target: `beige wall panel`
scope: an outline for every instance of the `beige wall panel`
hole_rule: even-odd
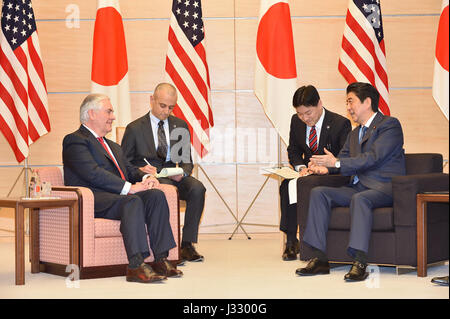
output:
[[[198,169],[198,178],[204,185],[206,189],[205,207],[200,227],[200,232],[204,233],[211,232],[231,232],[234,228],[233,226],[236,222],[234,217],[233,217],[223,201],[224,200],[235,216],[237,211],[236,178],[236,165],[202,165],[203,170],[201,168]],[[213,182],[220,195],[214,189],[208,178]],[[203,171],[204,169],[208,177],[207,177]],[[223,200],[219,197],[222,195]]]
[[[207,60],[209,67],[211,89],[215,90],[234,89],[235,85],[234,77],[235,73],[234,40],[234,20],[205,20],[205,48],[207,56]]]
[[[211,132],[211,150],[209,154],[202,159],[202,162],[213,164],[214,163],[233,163],[235,160],[235,103],[235,93],[231,92],[211,92],[211,99],[214,121],[214,126]]]
[[[239,163],[270,163],[274,164],[278,163],[278,136],[271,123],[266,116],[260,103],[255,96],[253,92],[237,92],[236,119],[237,119],[236,144],[236,161]]]
[[[6,197],[11,190],[10,197],[17,197],[25,195],[24,177],[24,173],[20,174],[24,169],[20,167],[0,167],[0,197]],[[16,185],[13,184],[17,181]]]
[[[165,62],[168,45],[168,34],[169,20],[139,20],[135,21],[125,21],[125,30],[127,38],[127,46],[129,65],[130,91],[146,91],[153,90],[156,84],[164,80],[165,76]],[[233,37],[233,20],[205,20],[205,28],[207,36],[205,45],[207,54],[207,59],[209,67],[211,84],[211,89],[230,89],[234,88],[234,61],[233,50],[234,46]],[[142,38],[142,30],[146,30],[145,35],[145,42]]]
[[[328,19],[307,19],[297,20],[293,22],[294,43],[296,51],[296,60],[299,83],[320,83],[322,87],[331,88],[345,85],[345,81],[339,73],[337,69],[343,26],[341,19],[333,18]],[[238,89],[253,89],[254,83],[254,68],[256,56],[255,46],[257,26],[257,20],[236,20],[236,52],[237,68],[239,72],[236,79]],[[320,34],[320,40],[318,40],[317,34]]]
[[[386,39],[386,46],[390,87],[416,87],[431,86],[433,68],[436,27],[439,17],[429,16],[412,17],[388,17],[384,20]],[[300,19],[293,21],[293,28],[299,84],[309,83],[324,88],[339,88],[346,87],[346,82],[337,69],[344,26],[344,21],[339,18],[330,18],[328,19]],[[252,89],[254,80],[255,48],[257,20],[236,20],[236,45],[237,57],[237,89]],[[418,37],[422,41],[417,41]]]
[[[90,82],[92,53],[93,21],[81,21],[79,29],[73,28],[66,28],[64,22],[60,21],[39,21],[38,26],[40,44],[48,92],[90,91]]]
[[[268,176],[259,174],[259,169],[265,165],[238,165],[238,179],[237,177],[239,221],[240,221],[248,210],[248,212],[243,222],[268,225],[275,225],[275,227],[251,226],[253,232],[264,232],[277,230],[279,222],[278,179],[270,177],[266,184],[264,184]],[[246,231],[249,226],[243,226]],[[252,206],[250,207],[253,200],[255,200]],[[259,196],[256,196],[260,190]]]
[[[93,0],[34,0],[32,3],[36,19],[71,19],[75,19],[78,17],[81,19],[94,19],[96,15],[96,9],[97,1]]]
[[[16,165],[18,164],[15,157],[13,152],[3,134],[0,133],[0,165]]]
[[[411,91],[405,90],[396,90],[390,93],[392,102],[396,107],[391,107],[391,111],[392,115],[400,119],[403,129],[405,137],[405,148],[406,152],[413,153],[434,152],[443,154],[444,158],[449,159],[449,123],[438,106],[436,104],[431,94],[431,90],[415,90]]]
[[[80,125],[79,116],[79,107],[85,96],[84,94],[49,94],[49,109],[51,128],[51,132],[40,138],[30,146],[29,165],[62,165],[62,143],[64,136],[78,129]]]
[[[434,63],[435,44],[439,17],[431,16],[418,16],[416,17],[386,17],[383,22],[385,31],[387,63],[389,80],[390,87],[428,87],[432,86]]]
[[[319,1],[301,0],[289,0],[291,16],[311,16],[334,15],[341,15],[345,14],[346,7],[349,1],[345,0],[323,0]],[[260,8],[260,0],[235,0],[236,14],[237,17],[258,17]]]
[[[131,91],[148,91],[153,90],[156,85],[164,79],[164,72],[168,41],[168,34],[169,20],[133,20],[124,22],[124,26],[126,35],[128,60],[129,64],[129,79]]]
[[[348,7],[348,0],[323,0],[319,1],[303,0],[290,0],[289,3],[290,4],[291,16],[326,16],[345,15]],[[382,11],[383,15],[394,14],[426,14],[439,13],[442,2],[441,0],[429,0],[425,1],[421,0],[386,0],[382,2]],[[259,16],[259,12],[260,0],[235,0],[236,14],[237,17],[255,17]]]

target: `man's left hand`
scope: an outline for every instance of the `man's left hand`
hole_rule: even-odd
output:
[[[313,164],[314,165],[318,166],[333,167],[335,166],[336,159],[334,155],[329,151],[325,148],[324,149],[325,155],[313,155],[310,160]]]
[[[159,182],[156,178],[152,176],[148,176],[142,183],[144,184],[149,188],[147,189],[151,189],[159,186],[160,183]]]

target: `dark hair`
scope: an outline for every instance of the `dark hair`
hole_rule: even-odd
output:
[[[307,85],[309,86],[303,86],[297,89],[293,97],[293,105],[295,108],[301,106],[317,106],[320,99],[319,93],[315,87],[311,85]]]
[[[376,88],[374,87],[370,84],[361,82],[355,82],[348,85],[346,92],[348,93],[353,92],[359,99],[362,103],[367,98],[371,98],[371,106],[373,111],[376,112],[378,111],[379,99],[380,95]]]

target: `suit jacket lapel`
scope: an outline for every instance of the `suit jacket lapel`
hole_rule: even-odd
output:
[[[91,132],[90,132],[82,125],[80,129],[83,133],[91,142],[97,150],[99,152],[105,156],[114,166],[115,167],[114,159],[112,158],[101,144],[95,137]],[[126,171],[125,166],[121,160],[114,151],[114,149],[109,142],[108,138],[104,138],[104,140],[108,145],[111,151],[123,173],[127,176]]]
[[[370,125],[366,133],[362,139],[360,144],[363,145],[370,137],[374,130],[377,126],[385,117],[384,115],[378,112],[377,114]]]
[[[142,118],[141,127],[142,133],[145,138],[144,139],[149,151],[149,154],[153,155],[156,154],[156,148],[155,144],[154,139],[151,120],[150,117],[150,111],[147,115]]]
[[[309,146],[306,142],[307,134],[306,136],[307,131],[307,127],[305,123],[304,122],[300,120],[300,126],[299,137],[300,139],[299,143],[300,145],[304,145],[305,155],[305,159],[307,156],[307,158],[311,157],[312,153],[309,147]]]
[[[112,160],[104,148],[101,144],[90,131],[86,129],[82,124],[80,127],[80,131],[87,137],[97,150],[99,153],[103,154],[108,158],[111,160]]]
[[[177,143],[177,140],[172,140],[170,137],[173,135],[171,134],[173,129],[177,128],[177,126],[174,122],[174,118],[173,116],[169,116],[168,118],[169,132],[169,139],[170,147],[176,143]]]
[[[325,115],[323,120],[322,125],[321,131],[319,139],[318,150],[323,150],[324,147],[326,147],[326,142],[328,138],[329,132],[329,128],[330,130],[332,120],[331,119],[328,111],[324,108]],[[329,151],[331,152],[330,148]]]

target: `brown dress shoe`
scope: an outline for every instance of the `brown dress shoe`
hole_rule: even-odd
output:
[[[153,268],[157,274],[167,277],[181,277],[183,274],[183,272],[177,269],[165,258],[153,264]]]
[[[142,263],[138,268],[134,269],[127,267],[127,271],[126,280],[130,282],[149,283],[154,282],[158,282],[167,279],[166,276],[163,276],[158,274],[148,265],[144,263]]]

